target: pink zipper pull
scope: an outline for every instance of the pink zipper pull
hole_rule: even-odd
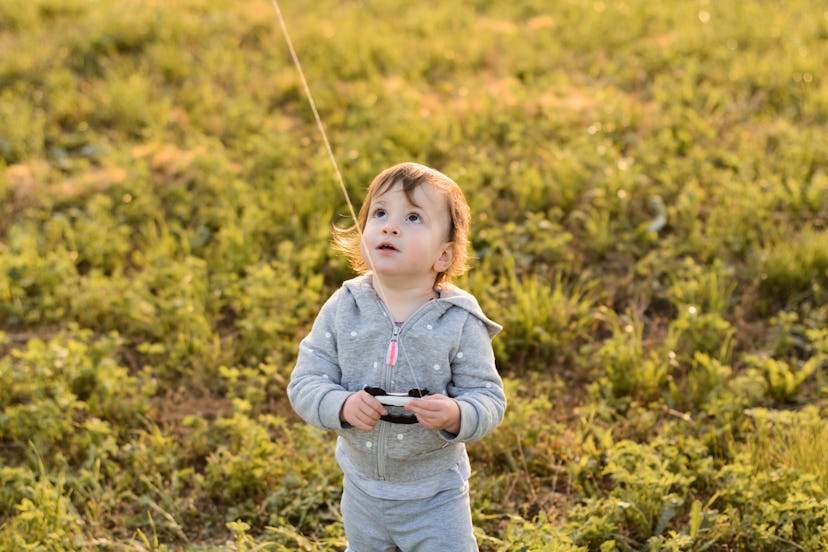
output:
[[[390,366],[395,366],[397,361],[398,349],[397,338],[398,340],[399,327],[395,326],[393,335],[389,344],[386,357],[386,364]]]

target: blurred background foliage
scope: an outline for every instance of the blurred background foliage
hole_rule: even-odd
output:
[[[503,426],[473,446],[473,509],[481,550],[820,550],[828,548],[827,381],[828,189],[828,10],[816,1],[764,2],[443,1],[430,3],[322,0],[281,6],[351,196],[358,205],[372,176],[390,164],[409,159],[436,166],[460,182],[473,208],[474,269],[456,282],[476,294],[487,313],[506,327],[494,344],[511,403]],[[7,550],[343,550],[345,541],[337,511],[340,481],[330,437],[304,425],[291,413],[284,391],[298,346],[323,301],[350,273],[346,260],[330,250],[330,225],[348,221],[348,213],[269,1],[5,0],[0,6],[0,300],[0,544]]]

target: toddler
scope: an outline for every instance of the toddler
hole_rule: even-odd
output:
[[[438,552],[478,550],[472,527],[468,480],[471,470],[464,442],[480,439],[495,429],[504,415],[506,400],[490,342],[502,328],[484,315],[475,297],[451,284],[450,279],[466,271],[470,210],[459,186],[442,172],[416,163],[402,163],[384,170],[372,181],[354,227],[335,230],[335,245],[347,253],[359,276],[345,282],[324,304],[308,336],[301,342],[297,361],[287,393],[294,409],[307,423],[338,433],[335,456],[344,474],[341,508],[349,552]]]

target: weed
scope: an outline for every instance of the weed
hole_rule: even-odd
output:
[[[824,303],[826,282],[828,282],[828,254],[824,245],[828,236],[828,232],[806,229],[793,238],[778,242],[763,250],[760,268],[761,289],[765,297],[774,305],[782,301],[801,302],[807,299],[817,303]]]

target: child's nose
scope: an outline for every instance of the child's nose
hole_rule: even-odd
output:
[[[399,235],[399,227],[394,223],[388,220],[383,228],[383,234]]]

